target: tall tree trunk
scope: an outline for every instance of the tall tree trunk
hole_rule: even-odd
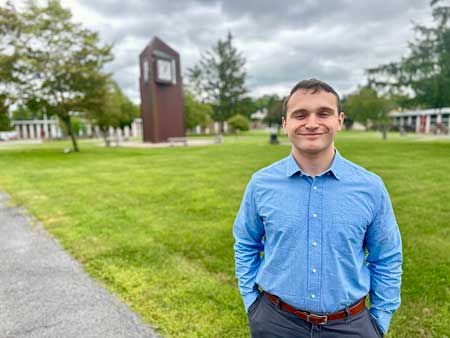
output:
[[[386,140],[387,138],[387,132],[386,127],[384,121],[381,125],[382,130],[383,140]]]
[[[71,123],[71,118],[69,114],[68,116],[64,116],[64,118],[62,118],[62,120],[66,126],[67,130],[72,142],[73,150],[75,152],[79,152],[79,149],[76,138],[74,134],[73,129]]]
[[[77,141],[73,132],[72,132],[70,136],[71,136],[72,143],[74,152],[79,152],[79,150],[78,146]]]
[[[100,130],[105,143],[105,147],[110,147],[109,129],[110,128],[106,128],[100,127]]]

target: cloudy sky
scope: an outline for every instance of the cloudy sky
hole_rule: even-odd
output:
[[[235,37],[235,45],[246,58],[247,86],[251,97],[274,93],[284,96],[299,79],[315,77],[326,81],[335,87],[340,94],[347,94],[365,82],[364,72],[366,68],[398,59],[407,52],[407,43],[414,38],[412,22],[431,23],[431,12],[428,0],[359,1],[355,0],[295,0],[291,1],[257,0],[182,0],[178,1],[148,0],[62,0],[62,5],[72,11],[75,21],[81,22],[84,26],[99,32],[103,42],[113,43],[115,59],[109,69],[126,94],[135,102],[139,102],[138,78],[139,74],[138,55],[155,35],[180,53],[183,74],[199,60],[201,53],[212,47],[219,39],[223,39],[229,30]]]

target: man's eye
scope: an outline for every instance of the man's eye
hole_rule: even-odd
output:
[[[323,111],[325,112],[320,112],[319,115],[321,117],[325,117],[329,116],[329,112]]]
[[[301,114],[296,114],[294,117],[294,118],[298,119],[302,119],[306,116]]]

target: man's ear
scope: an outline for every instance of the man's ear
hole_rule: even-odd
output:
[[[345,118],[345,113],[343,112],[341,112],[338,117],[339,126],[338,131],[342,130]]]
[[[282,128],[285,129],[286,125],[286,121],[285,116],[282,116],[281,118]]]

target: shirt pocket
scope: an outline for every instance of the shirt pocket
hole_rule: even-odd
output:
[[[364,240],[368,225],[367,221],[362,217],[357,217],[353,216],[349,217],[344,215],[334,215],[332,218],[332,223],[328,233],[328,238],[332,251],[338,256],[356,256],[360,254],[364,251]]]

